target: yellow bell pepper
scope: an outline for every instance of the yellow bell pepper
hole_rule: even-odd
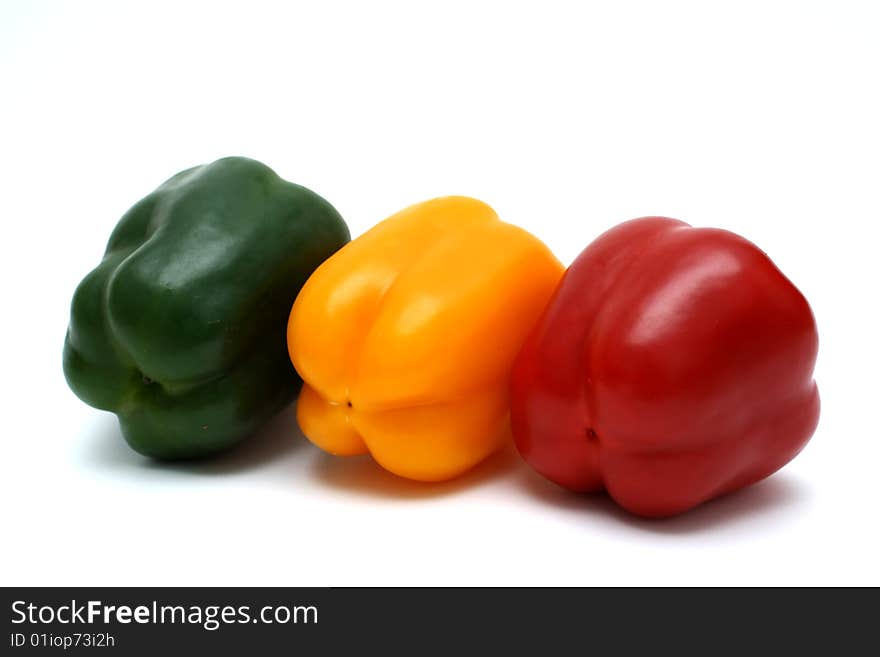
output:
[[[526,336],[549,299],[564,269],[544,244],[524,230],[500,221],[493,209],[481,202],[467,197],[445,197],[414,205],[387,219],[334,254],[317,269],[304,285],[291,311],[287,336],[292,362],[305,382],[298,403],[297,419],[304,434],[319,447],[338,456],[368,453],[387,470],[412,479],[435,482],[457,476],[490,455],[508,438],[508,387],[513,361]]]

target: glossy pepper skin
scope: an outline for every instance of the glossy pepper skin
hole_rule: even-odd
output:
[[[163,459],[192,458],[220,451],[238,443],[293,399],[301,383],[287,359],[284,333],[287,314],[299,288],[316,267],[350,239],[346,223],[327,201],[305,188],[282,180],[269,167],[250,159],[232,157],[180,172],[132,207],[119,222],[111,236],[101,263],[79,283],[72,301],[70,323],[64,346],[63,365],[69,386],[85,403],[117,414],[124,439],[139,453]]]
[[[305,383],[298,404],[298,421],[307,438],[323,449],[338,456],[370,453],[386,470],[411,479],[427,481],[447,480],[471,468],[509,439],[509,377],[513,361],[527,333],[545,305],[562,272],[562,265],[538,239],[517,227],[501,222],[491,207],[468,197],[445,197],[410,206],[354,240],[319,267],[300,292],[291,312],[287,335],[291,359]]]
[[[636,514],[652,517],[673,515],[768,476],[790,461],[807,443],[818,422],[819,400],[813,374],[818,342],[813,315],[804,297],[757,246],[724,230],[695,228],[671,218],[643,218],[624,223],[599,236],[571,265],[519,355],[512,378],[512,429],[519,452],[540,474],[573,491],[606,491],[623,507]]]

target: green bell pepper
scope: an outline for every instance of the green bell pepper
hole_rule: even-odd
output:
[[[301,383],[288,358],[285,333],[289,311],[298,292],[314,269],[351,239],[345,221],[327,201],[305,188],[283,180],[268,167],[250,159],[231,157],[180,172],[132,207],[121,219],[111,235],[102,262],[81,281],[74,294],[63,356],[64,373],[73,392],[89,405],[117,413],[123,437],[139,453],[162,459],[192,458],[221,451],[243,440],[293,399]]]

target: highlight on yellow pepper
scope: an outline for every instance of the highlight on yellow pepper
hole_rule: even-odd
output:
[[[337,456],[370,453],[381,466],[398,475],[421,481],[438,481],[455,477],[482,461],[509,439],[508,379],[516,354],[550,297],[564,269],[542,241],[520,228],[500,221],[492,207],[468,197],[443,197],[409,207],[380,223],[335,253],[312,274],[296,299],[289,318],[287,338],[292,362],[304,381],[296,415],[302,431],[317,446]]]

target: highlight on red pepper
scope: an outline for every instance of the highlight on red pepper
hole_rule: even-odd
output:
[[[561,280],[549,304],[520,351],[512,374],[511,425],[518,451],[537,472],[564,487],[579,492],[606,491],[619,505],[640,516],[671,516],[770,476],[796,456],[809,440],[819,421],[819,396],[812,376],[819,343],[814,318],[806,299],[759,248],[743,238],[724,230],[692,227],[675,219],[651,217],[628,221],[604,233],[578,256]]]

